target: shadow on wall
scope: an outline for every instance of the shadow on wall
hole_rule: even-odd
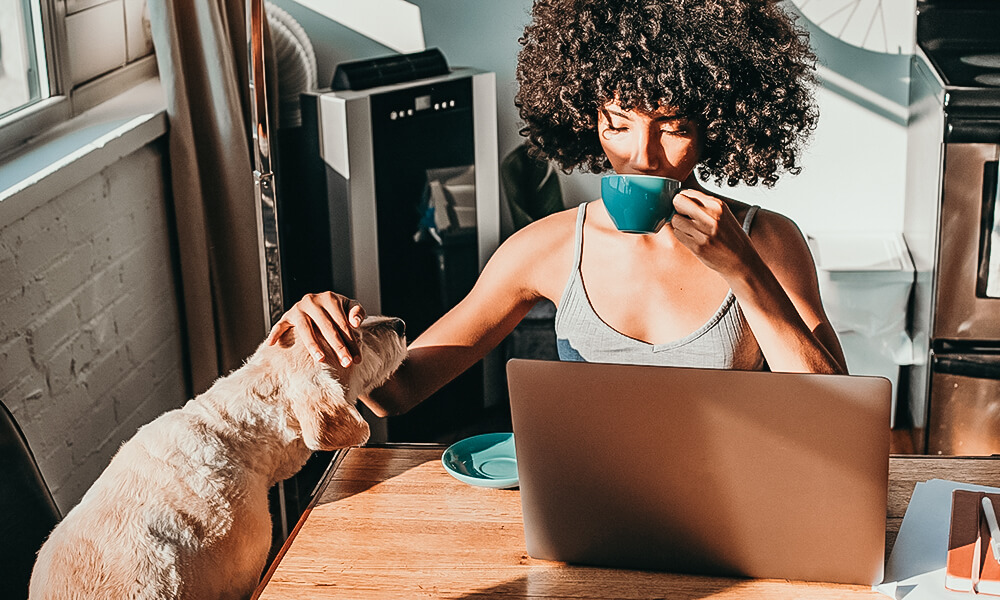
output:
[[[913,50],[912,21],[889,13],[913,12],[912,1],[894,0],[878,5],[874,12],[842,10],[854,2],[824,3],[795,0],[796,7],[787,2],[788,11],[799,16],[797,23],[809,31],[811,45],[819,60],[817,74],[824,87],[868,110],[882,116],[899,125],[905,125],[907,120],[909,63]]]

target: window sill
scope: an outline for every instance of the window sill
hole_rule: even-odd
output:
[[[140,84],[58,126],[31,141],[15,154],[0,161],[0,228],[5,227],[52,198],[71,188],[122,158],[164,135],[167,130],[164,94],[159,80],[154,78]]]

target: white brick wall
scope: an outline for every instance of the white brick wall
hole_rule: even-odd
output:
[[[169,236],[164,147],[156,142],[128,156],[0,230],[0,397],[21,425],[59,507],[65,514],[91,485],[123,441],[131,437],[139,427],[165,411],[180,406],[186,399],[175,266]]]

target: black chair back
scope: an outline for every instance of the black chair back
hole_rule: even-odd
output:
[[[30,575],[39,549],[48,535],[62,517],[42,477],[25,437],[7,407],[0,402],[0,580],[4,598],[19,599],[27,598]]]

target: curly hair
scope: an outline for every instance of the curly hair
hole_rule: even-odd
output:
[[[519,88],[514,101],[524,125],[520,132],[534,154],[555,161],[567,174],[577,167],[597,174],[612,169],[597,136],[597,111],[611,100],[629,110],[652,111],[666,105],[696,123],[703,133],[704,145],[698,168],[700,179],[733,186],[740,184],[773,186],[782,171],[799,174],[798,158],[807,137],[815,127],[819,116],[813,102],[815,56],[809,47],[808,36],[774,0],[534,0],[531,22],[522,35],[516,74]]]

